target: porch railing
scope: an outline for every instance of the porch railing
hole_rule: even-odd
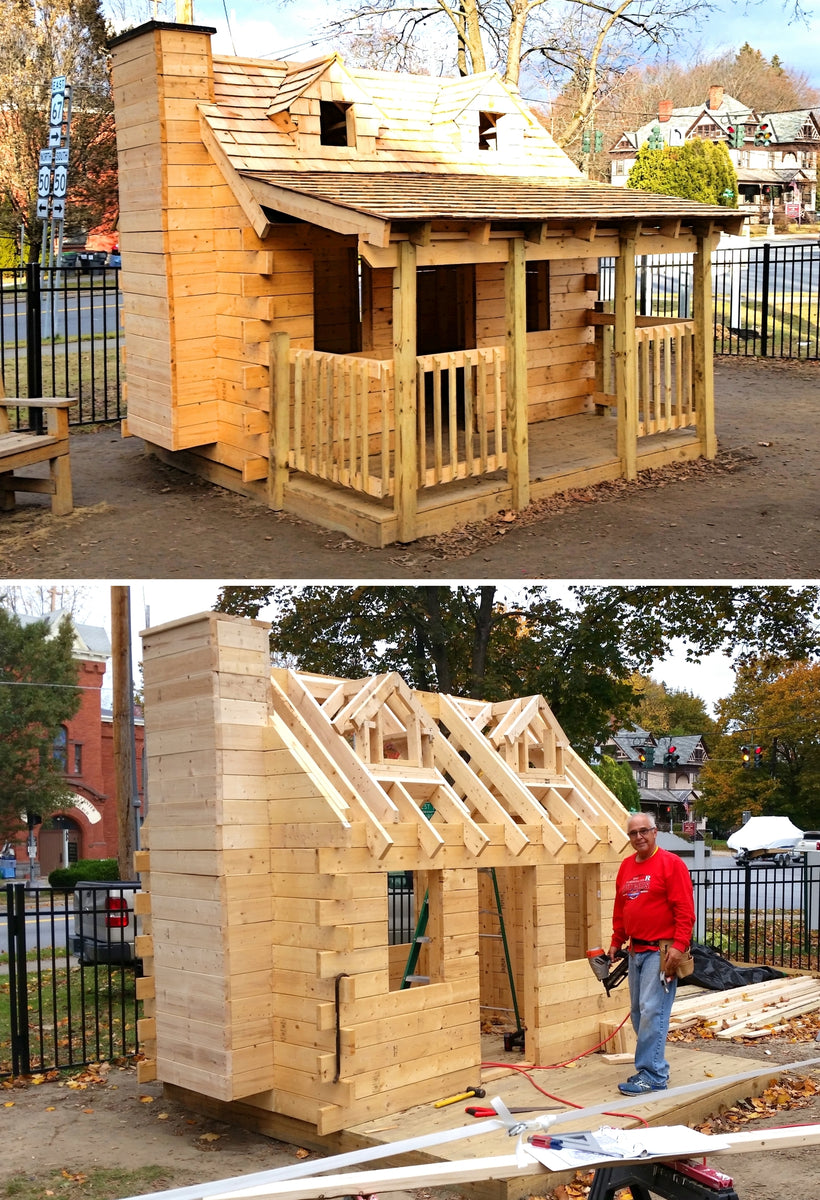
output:
[[[392,361],[300,349],[290,350],[290,442],[288,467],[377,498],[386,498],[395,492],[395,441],[394,370]],[[418,481],[420,489],[460,479],[485,475],[503,468],[506,463],[503,376],[504,348],[488,347],[417,358],[417,414]]]
[[[484,476],[506,466],[505,433],[505,413],[502,380],[504,352],[502,347],[489,347],[418,357],[417,362],[418,441],[419,487],[429,487],[459,479]]]
[[[378,498],[385,497],[393,491],[391,456],[393,445],[393,361],[297,349],[290,353],[292,377],[291,442],[289,464],[292,468]]]
[[[694,425],[696,421],[694,405],[693,378],[694,324],[689,320],[668,321],[638,317],[636,321],[638,424],[638,436],[642,437]],[[590,318],[596,329],[596,403],[598,407],[616,406],[614,374],[614,315],[606,313],[593,313]]]

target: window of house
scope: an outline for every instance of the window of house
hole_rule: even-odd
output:
[[[550,330],[550,289],[549,260],[527,262],[525,275],[526,285],[526,326],[527,332]]]
[[[73,772],[76,776],[82,774],[82,744],[78,743],[74,743],[73,748]]]
[[[498,114],[481,110],[479,113],[479,122],[478,145],[479,150],[495,150],[497,147],[497,132]]]
[[[54,740],[52,752],[54,760],[61,772],[67,772],[67,746],[68,742],[66,729],[63,725]]]
[[[320,101],[320,141],[322,145],[342,147],[353,145],[351,104],[334,101]]]

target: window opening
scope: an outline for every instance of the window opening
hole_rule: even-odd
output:
[[[526,300],[526,332],[550,330],[550,289],[549,260],[527,262],[525,274]]]
[[[497,149],[497,132],[498,114],[481,110],[479,113],[479,125],[478,146],[479,150],[493,150]]]
[[[322,145],[344,147],[352,144],[352,140],[349,135],[349,111],[353,106],[347,103],[334,101],[320,101],[320,141]]]

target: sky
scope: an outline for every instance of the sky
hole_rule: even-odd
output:
[[[211,609],[216,601],[221,582],[217,581],[192,581],[176,580],[112,581],[130,586],[131,612],[131,626],[135,684],[140,680],[138,665],[141,658],[140,633],[145,629]],[[686,690],[703,699],[709,711],[713,712],[715,702],[730,694],[734,685],[734,676],[728,659],[722,654],[710,655],[698,664],[686,663],[685,648],[681,642],[670,656],[655,665],[651,673],[653,678],[675,690]],[[78,621],[103,626],[111,637],[109,583],[61,580],[56,583],[83,588]],[[110,703],[110,667],[103,684],[103,703]],[[500,585],[501,598],[510,598],[516,589],[507,583]],[[552,591],[566,592],[565,585],[547,585]],[[248,583],[265,581],[238,581]]]
[[[802,7],[808,15],[806,21],[792,20],[795,0],[715,0],[711,14],[700,13],[693,21],[689,37],[680,41],[678,57],[687,58],[697,46],[707,58],[727,50],[735,51],[747,41],[767,58],[778,55],[786,68],[805,74],[812,85],[820,88],[820,0],[806,0]],[[291,3],[267,3],[263,0],[193,0],[195,23],[215,27],[214,48],[219,52],[258,57],[290,57],[307,61],[335,47],[316,42],[314,31],[321,27],[323,15],[338,7],[330,0],[295,0]],[[104,8],[111,18],[127,4],[137,11],[142,8],[146,18],[153,10],[152,0],[102,0]],[[174,10],[170,0],[164,0],[165,20]]]

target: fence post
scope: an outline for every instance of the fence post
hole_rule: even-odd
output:
[[[12,1056],[12,1069],[14,1076],[31,1074],[27,984],[25,909],[25,898],[26,890],[24,884],[9,884],[6,888],[8,923],[10,1025]]]
[[[761,357],[767,357],[768,353],[769,327],[769,280],[771,245],[766,241],[763,246],[763,269],[761,315]]]
[[[744,884],[744,915],[743,938],[743,961],[747,964],[750,960],[750,931],[751,915],[750,911],[751,903],[751,861],[747,861],[744,868],[745,875]]]
[[[274,332],[270,338],[269,371],[269,430],[267,496],[268,507],[280,512],[284,507],[284,492],[289,476],[290,428],[290,336],[284,332]]]
[[[27,395],[34,399],[43,396],[42,367],[41,303],[40,265],[36,262],[29,262],[26,267],[26,307]],[[29,409],[29,428],[40,434],[43,430],[43,413],[41,409],[35,410]]]

